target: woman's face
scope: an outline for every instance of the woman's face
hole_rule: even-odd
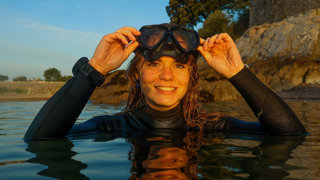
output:
[[[180,101],[184,96],[188,88],[189,80],[190,76],[189,69],[189,65],[187,64],[178,63],[174,58],[167,56],[162,56],[157,60],[153,62],[146,61],[142,61],[142,65],[138,66],[141,67],[137,78],[139,79],[140,83],[141,90],[145,97],[147,104],[154,109],[162,111],[171,109],[178,105]]]

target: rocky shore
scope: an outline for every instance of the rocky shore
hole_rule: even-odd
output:
[[[236,41],[237,46],[244,61],[252,72],[269,87],[285,99],[320,99],[320,9],[315,9],[303,14],[296,15],[271,24],[266,23],[259,26],[254,26],[250,28],[239,38]],[[242,99],[241,95],[237,91],[228,80],[219,75],[207,65],[201,58],[198,62],[200,76],[200,92],[201,100],[205,102],[224,101],[238,101]],[[124,103],[128,96],[128,89],[125,70],[112,72],[107,78],[102,87],[96,89],[92,98],[97,103],[115,104]]]

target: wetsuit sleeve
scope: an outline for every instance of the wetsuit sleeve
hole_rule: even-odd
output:
[[[25,140],[56,138],[65,137],[73,125],[92,94],[96,86],[91,83],[89,79],[81,73],[79,72],[74,75],[74,77],[67,82],[57,93],[48,100],[39,112],[31,124],[24,137]]]
[[[306,133],[306,130],[290,107],[275,93],[261,82],[248,68],[244,67],[241,71],[231,78],[229,80],[240,93],[253,111],[255,115],[259,120],[260,123],[256,122],[247,122],[243,121],[233,118],[229,118],[225,125],[226,129],[234,130],[255,131],[263,131],[270,134],[277,135],[296,135]]]

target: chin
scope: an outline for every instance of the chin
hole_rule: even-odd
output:
[[[162,98],[161,100],[157,100],[151,101],[154,103],[151,103],[155,106],[162,107],[169,107],[167,108],[174,106],[178,104],[180,102],[177,100],[173,100],[172,98],[170,99],[164,99]]]

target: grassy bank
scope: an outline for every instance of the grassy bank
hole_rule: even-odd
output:
[[[26,82],[0,82],[0,101],[25,101],[40,100],[44,100],[48,99],[58,90],[66,83],[64,82],[55,82],[35,81],[30,81]]]

